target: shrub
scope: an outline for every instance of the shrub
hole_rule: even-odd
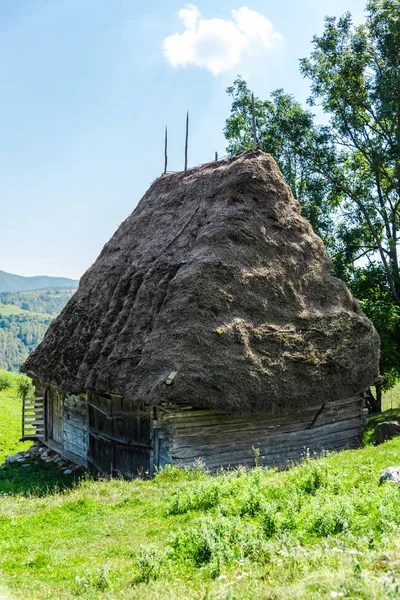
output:
[[[277,510],[276,506],[272,505],[267,505],[264,509],[263,514],[261,518],[262,529],[265,536],[269,538],[273,536],[277,532],[278,526],[278,517]]]
[[[24,399],[29,396],[30,396],[34,395],[35,389],[30,378],[26,377],[28,376],[21,375],[18,379],[17,386],[17,394],[19,398]]]
[[[213,563],[215,567],[215,574],[219,573],[219,568],[223,563],[230,562],[238,553],[240,541],[243,536],[243,525],[238,518],[228,518],[220,515],[213,519],[209,517],[203,517],[198,520],[195,526],[187,530],[181,530],[172,537],[171,542],[171,547],[175,556],[183,560],[188,560],[198,567],[208,563]]]
[[[303,476],[299,478],[298,488],[309,494],[315,495],[316,491],[320,488],[327,487],[328,481],[328,470],[326,465],[322,460],[318,461],[308,458],[303,468]]]
[[[11,386],[11,382],[8,376],[6,375],[0,375],[0,392],[10,388]]]
[[[157,553],[156,549],[152,547],[141,547],[136,560],[135,569],[136,572],[134,576],[133,583],[136,585],[142,583],[147,583],[158,578],[160,569],[161,562],[162,562]]]
[[[199,484],[195,490],[190,489],[189,491],[183,490],[182,491],[178,490],[172,494],[171,500],[167,508],[167,514],[183,514],[190,511],[197,510],[207,510],[218,505],[220,500],[220,491],[218,481],[212,479],[203,483]]]
[[[342,533],[350,529],[353,518],[353,509],[351,505],[340,504],[336,506],[327,502],[320,511],[316,510],[316,513],[310,527],[310,532],[314,533],[319,537],[325,537]]]

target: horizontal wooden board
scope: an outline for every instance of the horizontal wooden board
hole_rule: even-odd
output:
[[[170,421],[172,420],[177,423],[181,421],[184,427],[184,423],[191,424],[210,419],[211,421],[214,416],[218,422],[220,417],[224,418],[226,423],[233,422],[245,422],[252,418],[262,420],[263,422],[279,420],[287,418],[291,420],[296,420],[299,415],[310,413],[317,413],[321,408],[324,403],[320,402],[312,406],[306,407],[298,411],[293,411],[283,415],[268,416],[256,415],[230,415],[218,410],[198,410],[182,410],[182,406],[168,406],[168,413],[164,413],[158,409],[158,420]],[[360,402],[360,396],[356,396],[330,402],[324,406],[332,408],[343,406],[356,402]]]
[[[305,431],[298,434],[283,434],[280,439],[277,436],[273,438],[255,440],[252,444],[241,441],[239,437],[235,440],[232,440],[230,444],[220,445],[217,442],[212,445],[184,447],[177,450],[172,448],[172,455],[174,459],[181,459],[212,456],[216,456],[241,453],[245,456],[250,456],[254,455],[253,446],[260,449],[261,454],[270,454],[284,450],[298,449],[313,443],[319,443],[323,445],[328,445],[330,440],[334,441],[348,437],[352,437],[362,430],[359,421],[353,419],[345,425],[341,424],[334,424],[335,426],[324,432],[310,431],[308,436]]]
[[[310,430],[313,420],[308,418],[306,421],[302,421],[285,425],[277,425],[273,427],[264,427],[255,421],[242,426],[234,425],[229,425],[225,427],[221,422],[218,426],[205,426],[182,430],[178,429],[174,431],[174,447],[190,446],[195,444],[218,443],[230,442],[236,435],[240,434],[241,439],[246,439],[250,441],[253,436],[268,436],[305,430]],[[335,423],[355,418],[361,418],[360,408],[356,406],[349,411],[333,415],[329,413],[322,414],[317,421],[316,425],[311,429],[314,429],[330,423]]]
[[[326,448],[316,447],[304,450],[300,453],[296,452],[278,455],[274,455],[268,458],[268,461],[259,461],[264,466],[275,468],[289,468],[303,461],[306,456],[306,452],[311,454],[312,457],[319,457],[323,451],[326,451]],[[255,467],[255,463],[254,458],[248,461],[244,460],[237,463],[227,462],[222,464],[218,461],[213,463],[209,461],[205,462],[206,467],[212,471],[217,471],[220,469],[232,469],[236,468],[240,465],[249,468]],[[349,449],[359,448],[360,443],[358,438],[352,438],[343,443],[336,444],[331,446],[328,451],[333,452],[337,452]],[[185,462],[181,464],[173,463],[181,467],[193,466],[195,462],[187,463]]]
[[[225,415],[216,416],[216,415],[209,416],[205,415],[201,418],[181,420],[181,419],[168,419],[169,425],[174,427],[175,435],[189,435],[194,432],[200,427],[213,427],[217,428],[222,426],[224,429],[228,428],[251,428],[256,422],[260,428],[271,428],[298,423],[312,423],[313,419],[317,417],[316,425],[322,418],[326,420],[328,415],[334,420],[335,418],[345,414],[350,408],[361,410],[361,402],[358,398],[357,400],[342,406],[333,407],[327,404],[320,414],[321,408],[305,411],[296,415],[287,415],[274,418],[246,417],[232,417]],[[161,423],[158,421],[153,424],[157,427]]]
[[[354,448],[359,446],[360,442],[360,437],[357,430],[348,430],[343,437],[339,435],[336,439],[326,440],[323,444],[316,442],[296,448],[288,449],[281,449],[267,454],[260,451],[260,460],[261,464],[273,466],[286,464],[288,461],[297,462],[303,458],[308,450],[312,455],[315,451],[318,454],[325,450],[330,451],[338,451],[347,448]],[[207,468],[216,469],[222,466],[223,467],[239,465],[250,466],[255,466],[255,457],[254,452],[250,453],[246,453],[240,452],[220,454],[206,457],[201,456],[189,459],[179,458],[173,459],[173,463],[179,466],[189,466],[194,464],[196,459],[200,458],[205,464]],[[339,438],[344,437],[344,439]]]

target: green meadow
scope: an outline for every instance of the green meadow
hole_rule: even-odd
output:
[[[306,456],[302,464],[281,472],[258,467],[209,475],[200,463],[191,470],[164,469],[151,481],[139,479],[132,481],[100,479],[87,474],[79,477],[65,476],[57,468],[40,460],[3,467],[0,471],[0,598],[37,599],[230,599],[316,599],[341,598],[364,599],[399,599],[400,592],[400,489],[392,483],[380,484],[379,478],[385,467],[400,464],[400,438],[376,447],[369,442],[361,449],[326,455],[316,460]],[[7,374],[13,386],[0,393],[2,420],[0,444],[1,463],[6,455],[27,448],[29,444],[19,444],[20,402],[16,396],[16,376]],[[386,417],[381,415],[371,420],[365,439],[372,443],[374,423]],[[398,387],[391,402],[400,405]],[[389,416],[400,417],[400,411],[393,407]]]
[[[4,304],[0,303],[0,315],[7,317],[13,315],[34,316],[43,318],[47,318],[50,316],[47,314],[41,313],[24,310],[17,306],[10,304]]]

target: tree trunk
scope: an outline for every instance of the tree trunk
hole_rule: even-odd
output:
[[[371,390],[371,388],[368,388],[364,395],[369,414],[376,414],[381,413],[381,402],[378,398],[380,397],[375,398]],[[375,387],[378,388],[378,385]],[[380,383],[379,386],[380,388]],[[381,396],[381,391],[380,394]]]
[[[382,385],[381,383],[377,383],[375,386],[376,394],[376,400],[378,408],[378,412],[381,413],[382,411]]]

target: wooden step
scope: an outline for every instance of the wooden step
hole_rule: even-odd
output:
[[[35,398],[27,398],[22,400],[22,436],[21,440],[37,440],[44,439],[45,430],[44,411],[44,398],[40,397]]]

